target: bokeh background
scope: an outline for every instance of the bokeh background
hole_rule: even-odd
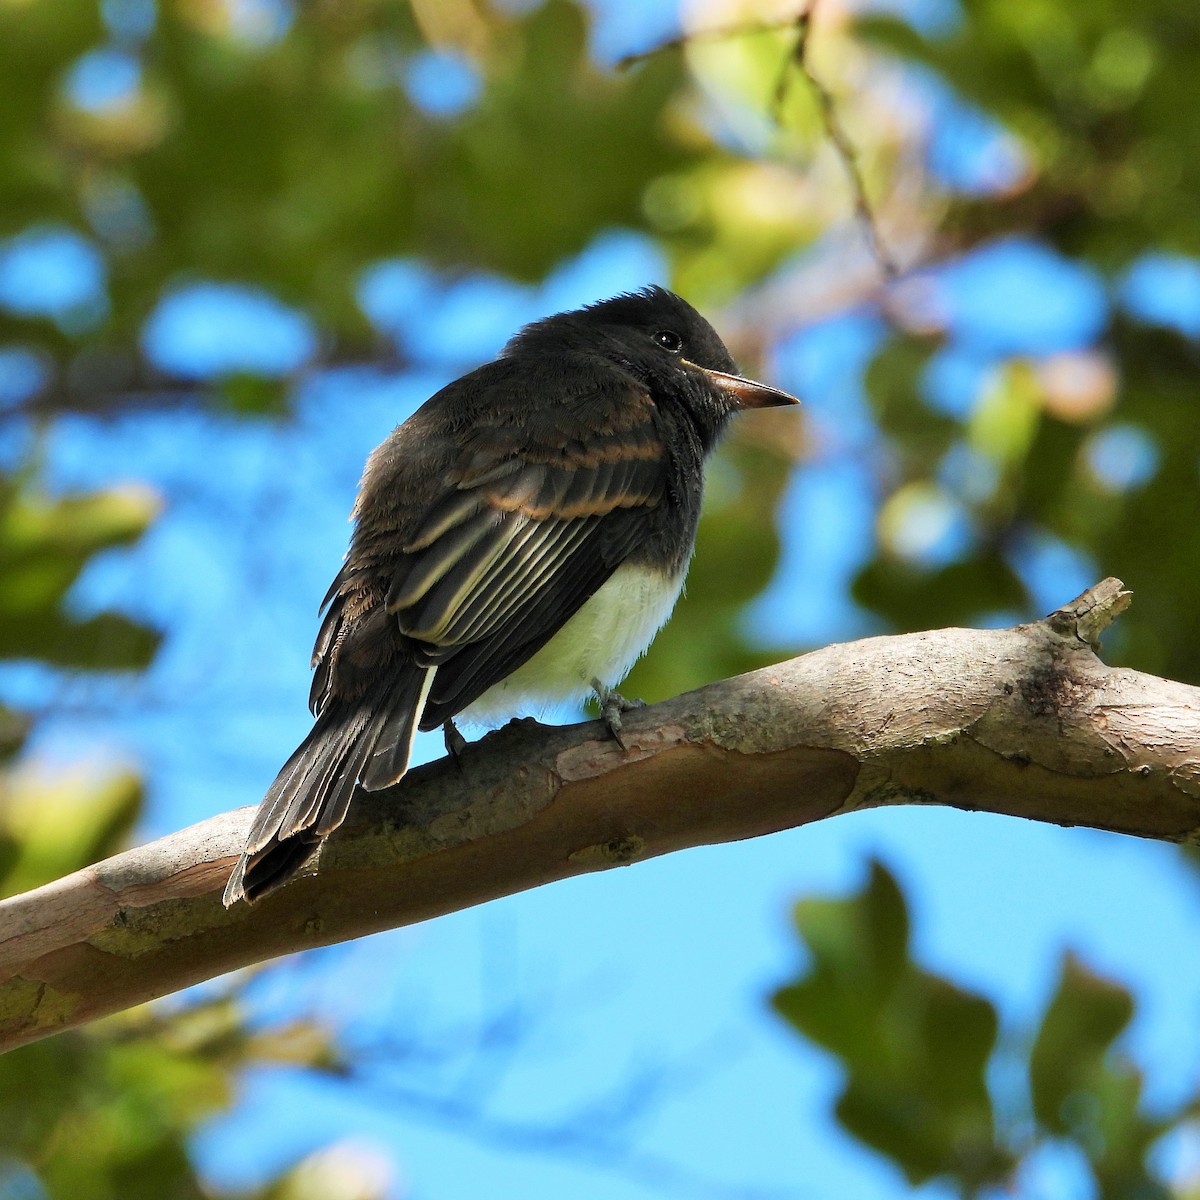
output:
[[[1000,625],[1043,615],[1109,573],[1125,579],[1136,600],[1105,642],[1107,661],[1200,683],[1200,421],[1195,388],[1200,361],[1200,9],[1190,0],[878,0],[781,4],[734,0],[0,0],[0,890],[18,893],[122,847],[257,799],[303,732],[315,610],[346,545],[346,518],[365,453],[436,388],[492,355],[525,320],[657,280],[710,314],[747,370],[802,395],[805,411],[742,418],[713,466],[688,595],[624,690],[653,700],[835,640],[954,624]],[[225,980],[0,1058],[0,1199],[228,1197],[329,1200],[485,1197],[1021,1198],[1151,1200],[1200,1196],[1200,896],[1191,859],[1167,845],[924,807],[859,814],[750,843],[703,849],[537,891]]]

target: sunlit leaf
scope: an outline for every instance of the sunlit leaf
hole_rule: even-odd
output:
[[[67,874],[118,851],[124,843],[142,806],[141,780],[132,773],[80,768],[53,776],[31,763],[9,773],[4,785],[4,803],[0,811],[0,838],[14,848],[5,867],[4,855],[0,853],[0,892],[16,894]]]

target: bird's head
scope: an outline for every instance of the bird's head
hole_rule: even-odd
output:
[[[709,441],[717,435],[728,417],[739,410],[797,404],[798,400],[786,392],[740,375],[732,356],[711,324],[681,297],[661,287],[652,286],[545,319],[522,332],[515,341],[529,344],[544,337],[555,343],[601,355],[644,382],[658,401],[677,402],[689,411]]]

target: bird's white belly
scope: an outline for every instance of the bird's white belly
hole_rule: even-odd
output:
[[[488,690],[460,714],[464,721],[487,723],[566,702],[579,702],[591,693],[594,678],[610,688],[616,686],[648,646],[670,614],[681,591],[685,572],[673,577],[643,566],[623,565],[606,582],[531,659]]]

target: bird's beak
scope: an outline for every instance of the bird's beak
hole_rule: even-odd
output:
[[[707,377],[711,384],[734,400],[738,408],[763,408],[767,407],[800,404],[799,400],[791,394],[762,383],[736,375],[696,366],[696,364],[688,363]]]

